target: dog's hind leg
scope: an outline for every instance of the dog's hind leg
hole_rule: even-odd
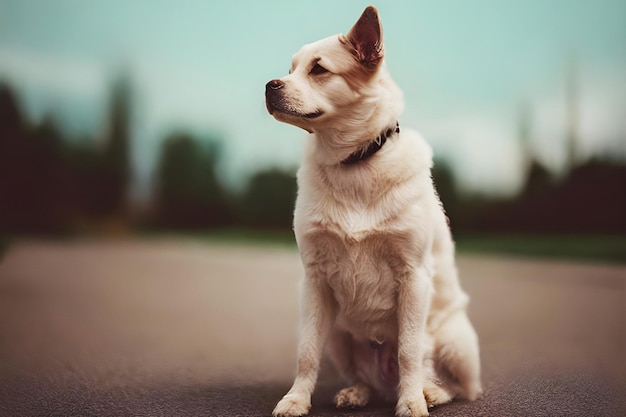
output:
[[[423,392],[427,403],[427,405],[429,408],[450,402],[453,398],[453,396],[449,389],[447,389],[443,386],[437,384],[433,382],[428,382],[424,384]]]
[[[340,390],[334,397],[335,404],[337,408],[353,408],[366,406],[369,401],[371,390],[369,386],[364,383],[359,381],[348,387]]]
[[[424,360],[425,378],[423,391],[427,404],[429,408],[450,402],[454,398],[455,394],[454,387],[449,386],[447,383],[438,376],[435,367],[435,362],[431,357]]]
[[[478,398],[482,393],[480,374],[480,359],[478,343],[478,338],[464,310],[460,310],[445,321],[437,331],[435,337],[435,368],[443,382],[452,386],[457,385],[456,394],[465,399],[472,401]]]
[[[348,408],[363,407],[369,402],[371,391],[370,387],[357,376],[358,359],[360,346],[348,332],[335,328],[331,333],[327,346],[327,352],[332,362],[343,377],[351,384],[349,387],[341,389],[334,397],[334,401],[337,408]]]

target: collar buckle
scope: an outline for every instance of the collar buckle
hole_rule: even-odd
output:
[[[362,147],[358,149],[343,160],[341,162],[342,165],[352,165],[365,160],[371,157],[383,147],[389,137],[400,132],[399,123],[396,122],[395,128],[389,128],[384,131],[377,137]]]

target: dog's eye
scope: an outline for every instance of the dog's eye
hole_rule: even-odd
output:
[[[321,74],[326,73],[329,71],[318,63],[316,63],[312,68],[310,71],[310,74],[317,75]]]

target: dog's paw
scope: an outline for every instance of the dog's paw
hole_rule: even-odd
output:
[[[483,393],[482,387],[480,383],[481,382],[475,382],[471,384],[469,384],[466,388],[465,386],[465,391],[462,396],[464,398],[469,401],[473,401],[481,397]]]
[[[428,408],[426,400],[423,395],[419,395],[413,398],[400,398],[396,406],[395,415],[398,417],[426,417],[429,415]]]
[[[448,391],[441,387],[436,385],[430,385],[424,387],[423,391],[425,399],[429,408],[450,402],[452,399],[452,395]]]
[[[363,385],[357,384],[352,386],[345,388],[341,390],[336,394],[334,398],[335,404],[337,408],[347,408],[364,407],[368,403],[370,395],[370,391],[368,387]]]
[[[311,407],[311,401],[310,396],[289,393],[282,398],[276,406],[272,414],[275,417],[299,417],[308,414]]]

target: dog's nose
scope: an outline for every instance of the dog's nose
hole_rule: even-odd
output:
[[[282,80],[275,79],[273,80],[272,80],[266,84],[266,90],[278,90],[284,87],[284,82],[280,81]]]

